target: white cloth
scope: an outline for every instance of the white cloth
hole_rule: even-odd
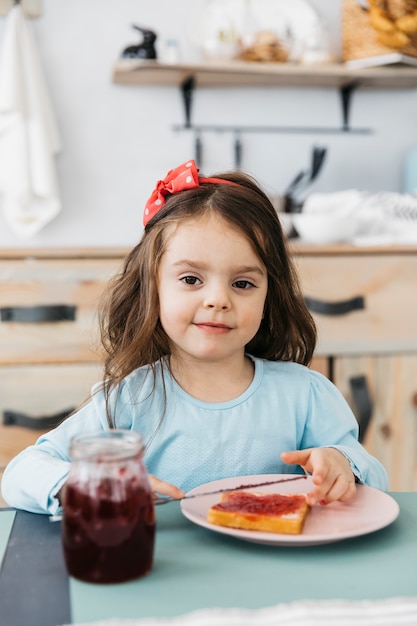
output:
[[[304,228],[306,236],[315,235],[316,230],[320,232],[321,237],[329,243],[334,234],[334,241],[347,241],[356,245],[368,245],[417,244],[417,194],[403,194],[385,191],[374,193],[365,192],[354,189],[349,189],[331,193],[314,193],[306,198],[302,212],[294,218],[294,224],[300,231],[305,218]],[[316,229],[311,233],[307,232],[309,228]]]
[[[26,20],[21,6],[17,4],[9,11],[6,20],[0,58],[0,191],[3,195],[3,209],[6,220],[15,234],[21,238],[28,238],[34,235],[60,212],[61,208],[56,170],[55,155],[60,151],[60,139],[30,25]]]
[[[359,601],[327,600],[319,601],[309,600],[277,605],[272,607],[254,610],[240,609],[204,609],[173,618],[117,619],[80,624],[79,626],[258,626],[326,626],[410,626],[417,626],[417,598],[394,598],[385,600],[365,600]]]

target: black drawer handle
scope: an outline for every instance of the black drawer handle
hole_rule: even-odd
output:
[[[35,430],[44,430],[51,429],[57,426],[67,418],[74,410],[74,407],[50,416],[35,417],[11,410],[5,410],[3,413],[3,424],[6,426],[19,426]]]
[[[372,415],[373,407],[367,383],[366,377],[362,375],[354,377],[349,379],[353,400],[356,406],[357,413],[356,417],[359,425],[359,441],[363,443]]]
[[[361,310],[365,309],[365,300],[363,296],[358,296],[348,300],[336,302],[330,302],[308,297],[304,298],[306,305],[311,312],[326,315],[336,316],[339,315],[344,315],[355,310]]]
[[[76,317],[76,306],[68,305],[41,305],[37,306],[23,307],[18,306],[14,307],[4,307],[0,309],[1,317],[2,322],[38,323],[49,322],[74,321]]]

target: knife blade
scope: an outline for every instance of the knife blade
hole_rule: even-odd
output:
[[[287,478],[283,478],[270,481],[265,481],[252,484],[244,484],[232,487],[225,488],[204,492],[187,494],[181,498],[174,498],[170,496],[160,496],[154,499],[154,505],[159,505],[171,502],[184,500],[207,496],[216,495],[223,493],[246,489],[251,489],[271,485],[290,482],[307,478],[309,474],[301,474],[298,476]]]

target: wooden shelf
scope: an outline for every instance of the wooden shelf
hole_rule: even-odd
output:
[[[115,247],[88,247],[34,248],[0,248],[0,260],[17,259],[52,259],[56,258],[67,259],[91,259],[100,258],[110,259],[114,258],[119,259],[123,258],[130,252],[131,248],[125,246]]]
[[[170,65],[154,61],[146,61],[131,59],[121,59],[114,65],[113,82],[117,84],[132,85],[181,85],[192,76],[197,87],[229,86],[238,87],[246,86],[255,87],[271,86],[278,87],[318,87],[341,88],[356,82],[361,88],[388,89],[417,88],[417,67],[398,65],[361,69],[351,69],[340,64],[320,65],[300,65],[285,63],[251,63],[235,61],[216,63]]]

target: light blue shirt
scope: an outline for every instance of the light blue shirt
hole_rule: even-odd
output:
[[[164,368],[166,406],[163,393],[162,366],[158,362],[156,385],[153,392],[153,378],[148,367],[139,368],[125,378],[118,392],[112,393],[111,402],[118,428],[135,430],[142,434],[146,445],[145,462],[150,473],[187,491],[206,482],[223,478],[255,474],[298,473],[302,470],[297,466],[288,466],[280,460],[280,452],[316,447],[330,446],[339,449],[349,460],[353,471],[360,482],[385,491],[389,486],[384,467],[358,443],[358,425],[353,413],[337,388],[321,374],[295,363],[268,361],[251,357],[255,366],[254,380],[242,395],[226,402],[214,403],[200,401],[186,393]],[[34,446],[30,446],[11,461],[5,471],[2,484],[2,495],[10,505],[34,512],[55,513],[60,509],[56,495],[66,479],[70,468],[69,451],[70,440],[75,434],[108,428],[103,391],[100,384],[93,388],[92,400],[58,427],[40,438]]]

